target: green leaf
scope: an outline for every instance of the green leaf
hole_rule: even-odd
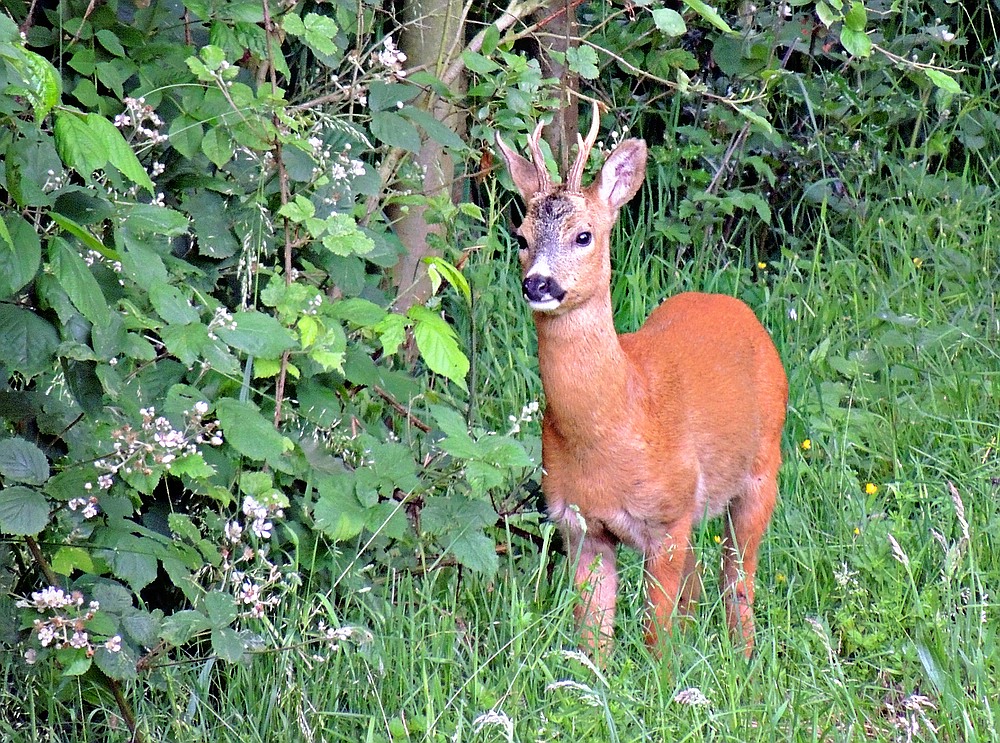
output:
[[[414,153],[420,150],[421,138],[414,126],[396,112],[386,111],[373,113],[370,127],[371,133],[376,139],[392,147],[400,148]]]
[[[89,113],[86,118],[86,123],[94,138],[100,142],[111,164],[124,176],[146,190],[150,194],[154,194],[154,185],[133,151],[117,127],[102,115],[95,113]]]
[[[961,94],[962,90],[958,82],[948,74],[935,69],[924,69],[929,80],[937,87],[946,93],[957,94]]]
[[[356,221],[349,214],[331,214],[325,221],[326,232],[322,240],[323,246],[332,253],[339,256],[364,255],[374,250],[374,242],[358,228]]]
[[[229,626],[237,618],[238,612],[234,597],[230,594],[219,591],[210,591],[205,595],[204,604],[204,609],[213,627],[218,628]]]
[[[3,54],[3,59],[15,69],[26,87],[12,85],[4,92],[8,96],[22,94],[31,102],[36,123],[41,122],[58,103],[62,95],[61,77],[58,71],[42,56],[23,48],[17,48],[14,53]]]
[[[233,317],[235,328],[221,327],[214,332],[227,344],[249,355],[262,358],[277,358],[285,351],[296,347],[295,339],[273,316],[252,310],[236,313]]]
[[[165,236],[178,236],[187,232],[189,221],[186,215],[173,209],[152,204],[132,204],[128,209],[125,223],[127,227],[141,233],[145,232]]]
[[[567,62],[570,70],[577,73],[583,78],[589,80],[596,79],[599,75],[599,69],[598,65],[599,61],[596,51],[592,47],[585,45],[577,47],[571,47],[567,49],[566,54]]]
[[[275,429],[273,425],[261,415],[255,406],[248,402],[243,402],[230,398],[224,398],[217,403],[216,410],[225,440],[239,453],[253,460],[264,461],[280,469],[285,469],[282,459],[285,452],[293,448],[292,442]]]
[[[304,17],[304,39],[306,44],[319,53],[328,56],[333,56],[338,53],[338,49],[334,41],[339,31],[337,24],[331,17],[310,12]]]
[[[467,389],[465,379],[470,367],[469,361],[460,348],[454,330],[437,314],[420,305],[414,305],[406,315],[415,322],[413,331],[417,346],[422,357],[432,371],[445,377],[457,384],[463,389]]]
[[[817,15],[822,23],[828,28],[838,21],[840,16],[836,13],[833,10],[827,3],[821,1],[817,3],[816,8]]]
[[[232,158],[235,150],[232,138],[222,127],[217,126],[209,129],[201,141],[201,150],[217,168],[223,168]]]
[[[446,544],[446,551],[454,555],[460,564],[472,570],[491,577],[497,572],[499,565],[495,541],[482,532],[468,530],[457,535],[451,542]]]
[[[729,34],[735,33],[714,8],[701,0],[684,0],[685,4],[705,20],[722,32]]]
[[[440,537],[444,537],[449,534],[457,534],[467,530],[478,531],[496,523],[497,515],[494,509],[484,501],[471,499],[462,495],[428,497],[421,514],[421,526],[427,533]]]
[[[466,68],[473,72],[483,75],[490,75],[501,68],[496,62],[481,54],[467,50],[464,50],[461,55]]]
[[[355,495],[355,478],[353,473],[346,472],[341,474],[322,478],[317,483],[319,497],[313,508],[313,517],[316,527],[335,542],[343,541],[355,538],[365,526],[367,518],[366,510],[359,503]]]
[[[430,138],[446,147],[456,150],[467,150],[467,143],[449,127],[427,112],[412,105],[401,110],[401,114],[425,131]]]
[[[199,151],[203,135],[203,124],[195,118],[181,114],[171,122],[168,133],[170,144],[184,157],[190,159]]]
[[[841,28],[840,40],[846,51],[852,56],[860,58],[866,58],[871,54],[872,48],[872,43],[869,37],[863,32],[856,31],[845,25]]]
[[[185,644],[196,635],[211,628],[211,624],[207,617],[199,611],[193,610],[181,610],[170,615],[164,620],[161,630],[161,637],[168,645],[177,646]]]
[[[90,573],[94,572],[95,566],[89,552],[79,547],[62,546],[58,549],[52,557],[51,564],[53,571],[60,575],[68,576],[77,570]]]
[[[242,658],[245,646],[241,635],[236,631],[229,627],[214,628],[211,633],[211,639],[212,649],[215,654],[222,659],[228,662],[237,662]]]
[[[101,645],[97,648],[93,657],[96,664],[109,678],[119,680],[128,680],[137,678],[138,674],[135,655],[129,646],[124,643],[119,651],[113,653]]]
[[[472,303],[470,284],[458,268],[448,261],[440,257],[432,256],[422,259],[428,267],[428,273],[432,283],[434,293],[436,293],[443,278],[457,290],[465,300],[470,307]]]
[[[666,35],[674,38],[682,36],[687,32],[687,28],[682,16],[675,10],[668,8],[657,8],[652,11],[652,15],[656,28]]]
[[[8,214],[5,221],[0,218],[0,299],[6,299],[17,293],[35,277],[41,262],[41,250],[39,237],[32,225],[18,215]]]
[[[199,321],[200,317],[198,312],[192,305],[189,298],[184,295],[178,288],[165,283],[156,283],[149,289],[149,299],[154,309],[165,322],[180,325],[185,325]]]
[[[96,170],[106,167],[109,155],[105,145],[95,131],[88,125],[87,118],[77,113],[67,110],[60,110],[55,113],[54,135],[57,150],[64,163],[88,180]]]
[[[861,33],[865,31],[867,20],[867,11],[865,6],[862,2],[854,1],[844,17],[844,24],[852,30]]]
[[[0,474],[6,479],[31,485],[41,485],[49,479],[49,465],[45,454],[34,444],[22,438],[0,439]]]
[[[0,345],[0,362],[6,365],[9,371],[18,372],[30,379],[53,366],[55,352],[59,344],[59,336],[52,324],[30,311],[12,304],[1,303],[0,308],[0,337],[3,341]]]
[[[748,107],[744,106],[737,106],[736,108],[740,115],[756,125],[769,134],[774,131],[772,126],[768,120],[762,116],[758,114]]]
[[[136,594],[156,579],[158,561],[153,552],[157,545],[152,539],[132,534],[120,534],[115,537],[114,549],[102,551],[101,556],[107,560],[115,577],[125,581]]]
[[[382,346],[384,354],[389,355],[395,354],[406,339],[406,329],[410,323],[405,316],[394,313],[389,313],[373,328],[379,336],[379,340]]]
[[[23,486],[11,486],[0,490],[0,531],[12,535],[35,535],[42,531],[48,523],[49,515],[49,508],[47,500],[41,493]]]
[[[95,325],[107,325],[109,321],[110,311],[102,290],[91,271],[80,256],[77,250],[62,237],[56,236],[51,241],[49,247],[49,259],[54,274],[74,305],[86,319]]]

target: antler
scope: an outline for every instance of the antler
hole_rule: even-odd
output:
[[[585,141],[578,132],[578,155],[569,172],[566,184],[567,191],[576,192],[581,191],[581,178],[591,150],[598,136],[600,121],[599,104],[594,100],[591,126]]]
[[[539,190],[544,191],[548,189],[551,184],[551,179],[545,164],[545,158],[541,151],[539,143],[543,128],[543,123],[539,122],[534,131],[528,138],[528,146],[531,157],[531,161],[535,168],[538,182]]]

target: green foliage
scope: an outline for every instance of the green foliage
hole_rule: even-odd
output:
[[[122,680],[148,684],[154,670],[186,656],[244,663],[259,646],[270,612],[305,577],[340,590],[376,560],[393,569],[415,569],[425,560],[490,575],[499,569],[494,533],[508,484],[537,468],[517,439],[479,434],[467,455],[441,447],[443,432],[423,423],[431,401],[454,424],[468,404],[469,359],[440,299],[394,312],[385,277],[400,251],[383,214],[391,200],[424,203],[427,198],[403,195],[404,180],[387,184],[378,168],[392,147],[415,151],[425,136],[462,150],[464,141],[413,103],[422,90],[401,74],[400,55],[363,4],[346,4],[327,15],[287,8],[277,25],[266,24],[261,3],[209,4],[188,0],[180,26],[174,7],[68,2],[48,16],[38,10],[24,39],[12,20],[0,15],[0,151],[0,381],[0,523],[4,585],[0,614],[13,620],[17,658],[105,693]],[[446,258],[432,265],[437,290],[453,285],[467,304],[472,293],[461,272]],[[438,204],[435,218],[450,224],[482,217],[478,206]]]

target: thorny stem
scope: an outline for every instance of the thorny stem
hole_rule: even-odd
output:
[[[135,743],[143,743],[145,739],[140,730],[137,729],[135,716],[128,701],[125,697],[117,680],[108,678],[107,681],[124,720],[132,734],[132,741]]]
[[[60,586],[59,579],[44,556],[36,540],[30,536],[26,536],[25,541],[26,545],[31,553],[33,558],[45,577],[46,580],[50,586]]]

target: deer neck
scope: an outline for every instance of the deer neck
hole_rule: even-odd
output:
[[[546,401],[546,424],[554,426],[563,438],[594,443],[601,431],[608,431],[611,436],[622,419],[632,407],[628,402],[636,382],[632,365],[623,350],[614,327],[609,294],[560,315],[535,314],[538,339],[539,365]]]

